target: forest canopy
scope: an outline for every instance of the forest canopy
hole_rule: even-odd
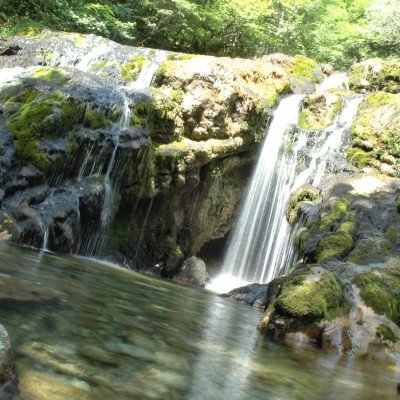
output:
[[[216,55],[250,57],[277,52],[306,55],[319,62],[330,63],[339,69],[366,58],[377,57],[393,58],[399,56],[400,46],[400,0],[118,0],[101,0],[96,2],[85,0],[0,0],[0,35],[5,36],[33,32],[42,28],[97,34],[125,44],[151,47],[176,51]]]

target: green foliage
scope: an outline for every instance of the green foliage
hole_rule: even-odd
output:
[[[95,33],[127,44],[148,46],[182,52],[234,56],[253,56],[277,52],[306,55],[320,62],[328,62],[340,68],[374,55],[392,56],[398,54],[400,47],[400,11],[396,0],[209,0],[205,1],[191,0],[121,0],[117,1],[103,0],[96,1],[58,0],[3,0],[3,6],[0,12],[0,34],[4,36],[19,34],[35,34],[45,27],[60,30]]]

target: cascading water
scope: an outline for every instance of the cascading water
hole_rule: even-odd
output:
[[[317,184],[343,150],[344,134],[350,127],[362,97],[356,96],[347,98],[342,112],[328,128],[318,131],[309,131],[296,128],[294,136],[293,129],[299,117],[299,105],[303,97],[298,95],[293,95],[281,101],[275,112],[248,189],[246,193],[236,222],[230,237],[220,274],[211,283],[207,288],[219,292],[225,292],[248,283],[267,283],[281,272],[286,272],[292,264],[294,255],[290,227],[285,216],[286,206],[292,192],[305,183]],[[342,74],[332,77],[323,84],[325,90],[345,87],[346,83]]]

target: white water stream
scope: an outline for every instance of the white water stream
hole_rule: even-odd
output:
[[[305,183],[318,184],[323,176],[336,171],[329,171],[336,159],[341,157],[346,132],[351,127],[351,123],[355,116],[361,97],[355,96],[346,99],[342,113],[337,116],[333,124],[327,128],[319,131],[308,131],[297,128],[294,135],[293,128],[297,123],[299,115],[299,105],[303,97],[298,95],[293,95],[281,101],[275,112],[249,186],[242,202],[240,211],[229,240],[220,275],[215,278],[208,287],[211,290],[222,293],[250,283],[267,283],[281,273],[287,272],[293,262],[294,253],[291,237],[291,229],[285,217],[285,210],[291,193]],[[322,84],[325,90],[346,86],[343,74],[337,74]]]

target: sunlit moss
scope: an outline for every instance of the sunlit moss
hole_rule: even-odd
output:
[[[384,314],[394,322],[399,323],[400,321],[400,299],[399,295],[400,285],[400,278],[392,275],[387,277],[371,272],[362,274],[357,277],[353,281],[360,290],[360,294],[366,305],[372,308],[377,313],[382,315]]]
[[[297,276],[289,276],[282,286],[281,292],[274,304],[276,312],[283,315],[296,318],[305,318],[309,319],[322,318],[328,319],[333,318],[339,314],[343,293],[342,287],[336,276],[331,271],[323,271],[319,277],[308,278],[307,273]]]
[[[123,64],[121,68],[121,77],[127,82],[135,81],[138,77],[144,65],[150,61],[144,56],[133,56],[130,62]]]

